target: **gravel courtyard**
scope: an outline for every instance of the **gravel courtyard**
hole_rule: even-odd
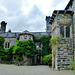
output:
[[[10,65],[0,64],[0,75],[74,75],[72,71],[66,71],[68,70],[62,71],[58,71],[54,70],[56,71],[51,70],[48,66],[20,66]]]

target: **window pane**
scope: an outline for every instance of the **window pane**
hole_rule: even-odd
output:
[[[64,27],[60,27],[60,33],[64,38]]]
[[[70,27],[66,27],[66,37],[70,37]]]
[[[5,43],[5,48],[7,48],[7,43]]]
[[[31,39],[31,36],[29,36],[29,39]]]
[[[8,43],[8,49],[10,47],[10,43]]]
[[[25,34],[24,38],[27,39],[27,36]]]

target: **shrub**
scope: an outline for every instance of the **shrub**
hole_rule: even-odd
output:
[[[71,68],[74,70],[75,70],[75,62],[74,62],[68,67]]]
[[[0,56],[1,60],[5,60],[8,61],[12,60],[13,56],[13,52],[12,54],[14,46],[12,46],[8,49],[3,49],[1,50],[0,48]]]
[[[50,55],[46,55],[44,56],[42,61],[44,65],[47,65],[51,66],[52,64],[52,54],[48,54]]]

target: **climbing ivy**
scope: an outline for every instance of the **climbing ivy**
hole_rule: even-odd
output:
[[[51,47],[49,45],[50,41],[48,41],[52,38],[51,37],[50,35],[44,36],[46,35],[39,37],[35,37],[34,40],[36,42],[41,42],[42,44],[42,50],[38,53],[43,56],[49,54],[51,54]]]

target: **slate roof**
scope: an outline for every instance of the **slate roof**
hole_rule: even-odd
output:
[[[17,32],[10,32],[12,33],[8,32],[4,32],[6,33],[0,33],[0,35],[1,35],[5,38],[14,38],[19,37],[17,36],[21,33]]]
[[[1,33],[0,31],[0,35],[1,35],[5,38],[18,38],[19,36],[19,35],[23,34],[27,34],[34,35],[34,37],[46,35],[51,35],[51,33],[49,32],[30,32],[26,30],[21,33],[22,32],[9,32]]]
[[[47,32],[29,32],[32,34],[36,37],[39,36],[47,35],[51,35],[51,33]]]
[[[20,35],[27,34],[35,36],[33,34],[26,30],[19,34]]]

